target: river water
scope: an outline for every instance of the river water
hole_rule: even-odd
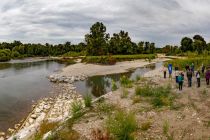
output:
[[[22,119],[27,116],[27,115],[31,110],[31,106],[34,102],[43,97],[50,96],[50,92],[52,89],[52,85],[46,77],[56,71],[64,67],[64,64],[60,64],[56,62],[52,61],[43,60],[35,61],[32,59],[28,59],[24,60],[9,61],[9,63],[0,63],[0,131],[6,131],[10,127],[14,127],[14,124],[18,123]]]

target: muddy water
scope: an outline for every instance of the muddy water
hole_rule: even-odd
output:
[[[130,71],[126,73],[116,74],[106,75],[89,77],[87,80],[83,81],[76,82],[75,85],[78,93],[83,94],[81,95],[92,94],[93,97],[99,97],[102,95],[106,94],[106,93],[111,91],[112,81],[113,80],[117,82],[115,83],[119,86],[120,77],[123,75],[124,75],[128,76],[131,80],[135,80],[136,78],[136,76],[140,76],[149,71],[152,70],[156,69],[161,67],[163,63],[161,62],[158,63],[149,65],[148,65],[144,67],[138,68],[134,70],[130,70]]]
[[[32,59],[28,59],[25,60],[12,61],[8,63],[0,63],[0,131],[4,131],[11,127],[12,127],[22,119],[27,116],[28,113],[31,109],[31,105],[37,100],[43,97],[50,96],[50,93],[52,86],[46,77],[52,73],[62,68],[65,65],[52,61],[43,60],[41,61],[35,61]]]

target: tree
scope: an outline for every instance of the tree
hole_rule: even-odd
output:
[[[183,52],[192,51],[193,51],[193,40],[191,38],[185,37],[183,39],[182,37],[181,43],[181,47],[180,48]]]
[[[194,40],[193,45],[194,49],[198,51],[199,55],[200,54],[205,50],[207,49],[206,41],[205,41],[203,37],[199,35],[195,35],[193,38]]]
[[[90,29],[90,34],[85,35],[85,40],[87,44],[87,54],[90,55],[106,55],[108,51],[108,46],[109,34],[106,33],[106,28],[103,24],[103,23],[98,22],[94,24]]]

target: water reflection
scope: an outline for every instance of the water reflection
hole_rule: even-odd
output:
[[[102,95],[106,94],[106,93],[111,91],[111,88],[112,80],[116,81],[117,86],[119,86],[120,85],[119,80],[120,82],[120,77],[123,75],[125,75],[131,79],[131,80],[135,80],[136,78],[136,76],[140,76],[147,72],[147,71],[157,69],[155,68],[159,68],[162,66],[162,62],[159,63],[148,65],[144,67],[138,68],[129,72],[121,74],[115,74],[100,76],[96,76],[90,77],[85,81],[80,81],[75,83],[76,88],[77,86],[77,90],[80,94],[84,95],[88,93],[88,94],[92,94],[93,97],[99,97]]]
[[[4,131],[9,127],[13,127],[15,123],[19,122],[22,118],[26,116],[29,111],[31,110],[31,105],[33,100],[37,100],[41,98],[46,96],[50,96],[49,92],[51,91],[51,84],[46,77],[47,76],[63,67],[64,65],[53,61],[49,61],[27,62],[23,61],[23,63],[19,63],[22,62],[20,61],[17,63],[0,63],[0,131]]]

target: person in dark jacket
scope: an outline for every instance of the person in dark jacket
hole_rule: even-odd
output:
[[[203,75],[205,71],[205,66],[206,65],[202,64],[202,69],[201,67],[202,73]]]
[[[178,76],[177,81],[178,79],[179,88],[180,92],[182,90],[184,78],[182,74],[180,73]]]
[[[197,85],[198,89],[200,86],[200,73],[199,69],[196,73]]]
[[[205,77],[206,79],[206,84],[209,85],[210,73],[210,69],[208,67],[208,71],[207,69]]]
[[[191,87],[192,85],[192,78],[193,74],[191,70],[189,68],[187,71],[188,85],[188,87]]]

